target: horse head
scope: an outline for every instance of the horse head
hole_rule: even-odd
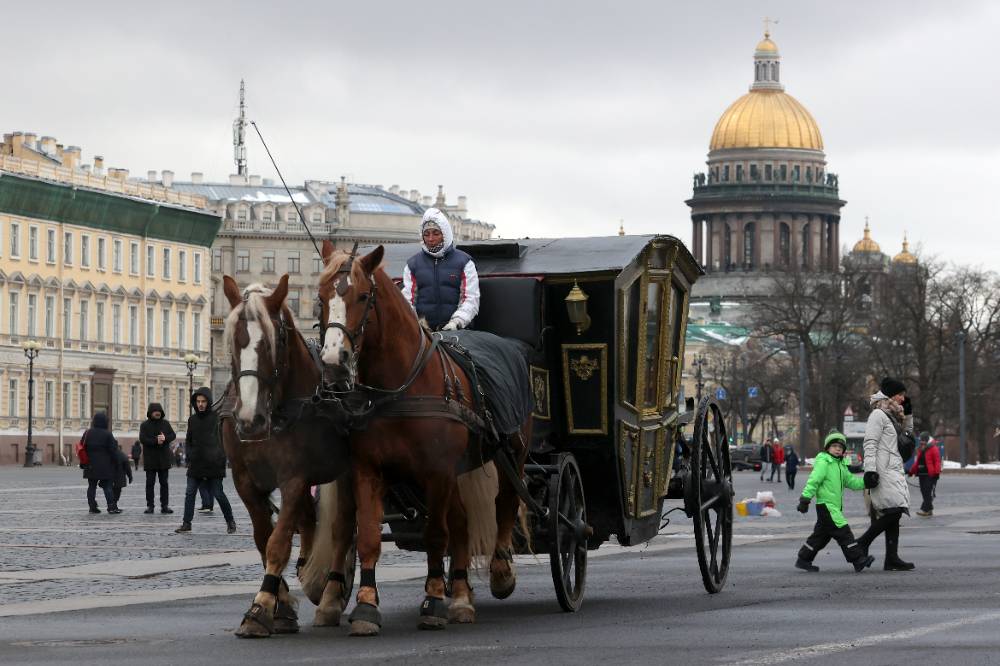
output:
[[[236,427],[241,439],[263,438],[270,430],[273,407],[281,402],[289,363],[288,333],[294,326],[292,316],[285,303],[288,292],[288,276],[286,273],[273,290],[258,284],[250,285],[241,293],[235,280],[228,275],[223,278],[224,292],[232,308],[226,322],[225,335],[226,344],[231,354],[233,382],[237,392],[237,401],[234,413]]]
[[[356,369],[356,360],[363,344],[366,324],[376,307],[376,283],[374,274],[381,263],[384,251],[381,245],[364,257],[357,257],[355,253],[337,252],[330,241],[324,241],[323,248],[324,270],[320,277],[319,298],[321,305],[320,323],[323,341],[321,357],[325,365],[334,369],[347,370],[353,379]]]

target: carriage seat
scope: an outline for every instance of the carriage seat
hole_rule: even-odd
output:
[[[543,293],[541,280],[531,277],[490,277],[481,275],[479,280],[480,292],[480,309],[472,328],[489,332],[501,337],[517,339],[535,348],[539,345],[543,324]]]

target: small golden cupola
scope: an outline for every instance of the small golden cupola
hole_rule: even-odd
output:
[[[902,245],[902,251],[893,257],[892,261],[894,264],[913,265],[918,263],[916,256],[910,252],[908,238],[904,231],[904,237]]]
[[[853,252],[860,253],[877,253],[881,252],[879,244],[871,238],[871,233],[870,226],[867,216],[865,225],[863,238],[856,243],[853,248]]]

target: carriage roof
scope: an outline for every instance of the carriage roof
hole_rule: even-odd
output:
[[[532,238],[458,242],[457,247],[473,256],[478,273],[483,276],[502,275],[577,275],[601,273],[617,274],[637,260],[645,249],[655,241],[680,247],[679,263],[692,281],[703,273],[694,258],[680,240],[672,236],[653,234],[600,237],[536,239]],[[421,250],[421,243],[385,245],[384,267],[393,278],[401,277],[406,260]]]

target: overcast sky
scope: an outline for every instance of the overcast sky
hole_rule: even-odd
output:
[[[502,236],[613,235],[621,218],[628,233],[672,233],[690,244],[689,198],[692,174],[703,169],[712,128],[721,114],[752,83],[752,55],[766,15],[779,19],[771,34],[780,49],[785,88],[811,111],[822,130],[830,171],[839,174],[843,209],[841,240],[848,244],[860,237],[866,214],[885,252],[898,252],[904,230],[927,252],[945,259],[991,266],[1000,242],[998,227],[1000,3],[989,0],[663,2],[375,1],[75,2],[9,3],[4,9],[4,98],[0,106],[0,129],[31,131],[82,147],[86,162],[96,154],[136,175],[169,168],[185,180],[193,170],[220,181],[233,171],[231,135],[240,78],[246,78],[249,116],[258,122],[290,183],[315,178],[400,186],[430,194],[442,183],[450,201],[467,194],[471,216],[492,222]],[[275,176],[255,135],[247,141],[251,173]]]

